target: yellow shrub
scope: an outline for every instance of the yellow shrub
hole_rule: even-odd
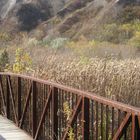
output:
[[[24,72],[29,72],[31,69],[32,61],[30,55],[23,50],[24,49],[18,48],[16,51],[15,57],[15,61],[13,65],[13,72],[21,73]]]
[[[0,41],[10,41],[11,40],[11,36],[8,34],[4,32],[0,33]]]

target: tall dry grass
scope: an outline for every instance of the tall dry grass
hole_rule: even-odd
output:
[[[36,74],[42,78],[56,82],[61,84],[70,86],[97,94],[109,98],[139,107],[140,107],[140,60],[138,59],[133,60],[129,59],[123,60],[117,60],[109,59],[111,60],[94,58],[88,59],[79,59],[75,58],[71,59],[66,59],[66,56],[54,56],[56,57],[51,57],[45,60],[46,64],[47,64],[45,68],[41,69]]]
[[[36,41],[23,38],[23,43],[18,43],[21,45],[11,46],[8,49],[10,61],[13,61],[14,55],[13,55],[17,46],[29,52],[32,58],[33,62],[34,76],[53,81],[58,83],[94,93],[109,98],[129,104],[140,107],[140,59],[138,56],[139,52],[136,52],[136,48],[120,45],[116,45],[105,43],[97,43],[93,41],[88,42],[87,40],[81,39],[78,43],[72,42],[68,43],[66,47],[54,48],[50,48],[47,44],[39,45]]]

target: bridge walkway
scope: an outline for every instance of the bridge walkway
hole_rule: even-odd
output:
[[[0,115],[0,140],[31,140],[33,139],[22,130],[20,129],[13,123],[7,119],[3,117]]]

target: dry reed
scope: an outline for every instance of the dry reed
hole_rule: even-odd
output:
[[[47,66],[42,69],[41,67],[37,72],[36,70],[37,74],[38,75],[42,78],[56,82],[61,84],[70,86],[97,94],[119,101],[136,106],[140,107],[140,63],[139,59],[132,60],[130,59],[122,60],[106,59],[90,58],[92,59],[83,60],[76,58],[67,59],[66,56],[57,56],[48,58],[45,61]]]

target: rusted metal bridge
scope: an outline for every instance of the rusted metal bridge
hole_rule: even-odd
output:
[[[20,75],[16,74],[6,73],[0,73],[0,114],[6,118],[12,121],[18,128],[23,130],[28,134],[35,140],[65,140],[72,136],[76,140],[140,140],[140,108],[138,108],[104,98],[91,93],[86,92],[74,89],[54,83],[47,81],[41,80],[27,76]]]

